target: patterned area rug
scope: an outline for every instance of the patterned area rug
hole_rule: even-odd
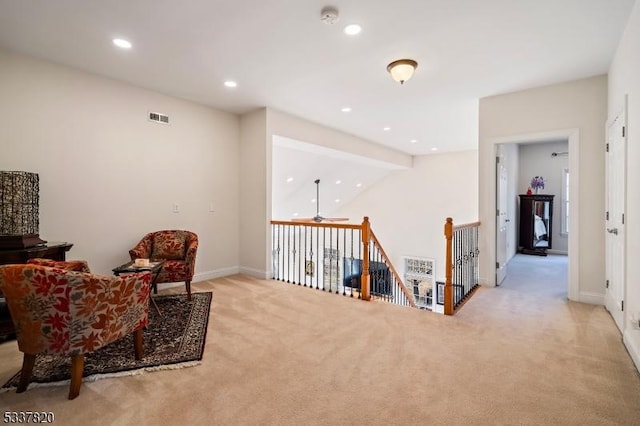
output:
[[[154,297],[161,314],[152,306],[150,307],[149,324],[144,333],[144,358],[136,362],[134,356],[133,339],[131,335],[113,343],[85,356],[84,383],[107,377],[138,374],[148,371],[185,367],[199,364],[202,358],[206,336],[212,292],[192,293],[192,301],[188,303],[186,295],[167,295]],[[70,357],[63,358],[46,355],[41,355],[37,357],[29,387],[68,384],[70,377]],[[2,386],[2,390],[16,389],[19,380],[20,371]]]

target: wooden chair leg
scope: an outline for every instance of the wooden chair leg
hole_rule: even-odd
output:
[[[188,301],[190,301],[192,300],[191,295],[191,282],[192,281],[188,280],[186,281],[185,281],[188,298]]]
[[[23,362],[22,368],[20,376],[20,380],[17,389],[17,393],[22,393],[27,389],[31,376],[34,365],[36,359],[36,355],[24,353]]]
[[[84,367],[84,354],[72,356],[71,375],[71,380],[69,394],[69,400],[75,399],[79,395],[82,382],[83,371]]]
[[[142,328],[135,330],[133,333],[134,343],[134,347],[135,359],[138,360],[142,359],[142,358],[144,354],[143,335],[143,331]]]

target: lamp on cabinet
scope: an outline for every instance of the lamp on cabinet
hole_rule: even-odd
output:
[[[0,249],[21,249],[36,246],[47,242],[39,238],[39,174],[22,171],[0,171]]]

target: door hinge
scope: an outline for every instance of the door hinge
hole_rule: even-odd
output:
[[[624,300],[622,300],[621,303],[621,310],[624,311]]]
[[[606,215],[606,219],[608,222],[609,218],[609,213],[607,210]]]
[[[609,280],[606,280],[606,287],[608,290],[609,286]]]
[[[622,217],[622,223],[624,226],[625,221],[625,217],[623,212]]]
[[[500,210],[498,209],[496,209],[496,216],[500,216]]]
[[[606,143],[606,152],[609,152],[609,143]]]
[[[500,157],[498,156],[496,156],[496,163],[500,163]]]
[[[496,262],[496,269],[500,269],[500,265],[499,262]]]
[[[625,131],[626,127],[624,125],[622,128],[622,137],[625,137]]]

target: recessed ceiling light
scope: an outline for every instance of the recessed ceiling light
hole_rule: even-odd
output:
[[[296,217],[300,214],[296,212],[297,213],[293,213],[293,216]]]
[[[337,184],[341,184],[342,183],[341,180],[336,180],[335,184],[336,183]]]
[[[438,148],[437,147],[433,147],[432,146],[431,151],[438,151]]]
[[[390,131],[391,129],[391,128],[387,126],[382,129],[385,131]]]
[[[356,35],[360,33],[362,29],[361,25],[355,24],[352,24],[345,26],[344,31],[345,34],[350,35]]]
[[[225,80],[224,84],[226,87],[233,88],[237,87],[237,82],[230,80],[226,81]]]
[[[416,139],[414,139],[410,140],[411,143],[414,144],[418,142]]]
[[[113,44],[117,46],[118,47],[125,49],[130,49],[132,46],[131,42],[128,41],[128,40],[117,38],[116,38],[112,40]]]
[[[338,203],[340,202],[340,199],[335,199],[335,202]]]
[[[289,177],[285,180],[288,182],[292,182],[294,179],[293,177]]]
[[[350,107],[343,107],[341,110],[342,112],[347,113],[352,111],[352,108]]]
[[[358,183],[357,182],[356,187],[358,187],[358,188],[362,186],[362,183]]]
[[[312,199],[311,202],[311,203],[315,203],[316,201],[316,199]]]

